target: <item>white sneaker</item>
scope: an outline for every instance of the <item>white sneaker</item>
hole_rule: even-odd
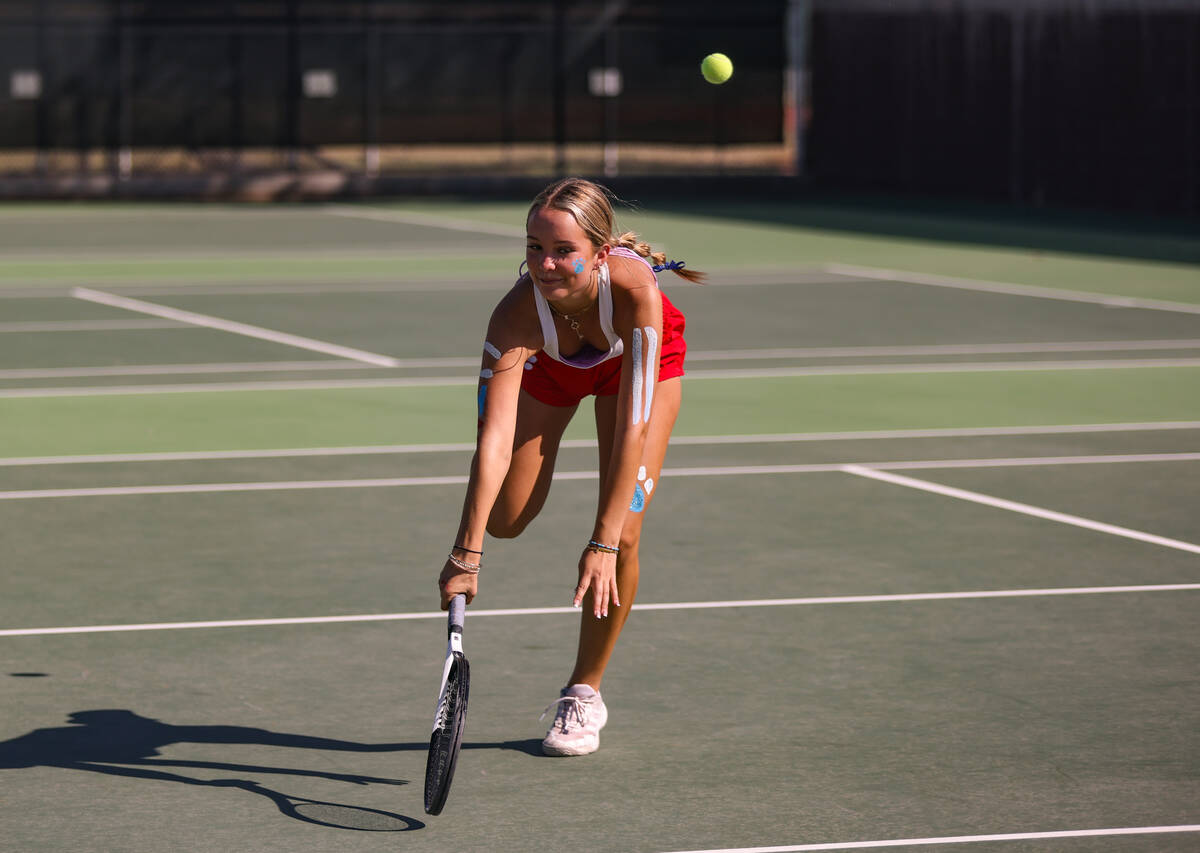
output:
[[[577,684],[563,690],[562,695],[543,712],[541,720],[553,709],[557,709],[552,727],[543,741],[543,751],[546,755],[557,756],[585,755],[596,751],[599,746],[599,732],[607,722],[607,709],[599,693],[586,684]]]

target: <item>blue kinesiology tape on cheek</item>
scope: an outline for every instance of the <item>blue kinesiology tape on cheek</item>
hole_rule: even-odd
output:
[[[582,259],[576,259],[574,265],[574,274],[581,274],[584,270],[584,263]]]

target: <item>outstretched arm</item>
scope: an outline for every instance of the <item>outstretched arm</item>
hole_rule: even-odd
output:
[[[522,339],[518,323],[514,323],[512,315],[517,305],[512,293],[497,307],[490,322],[482,356],[479,382],[477,388],[478,412],[477,448],[471,463],[470,475],[455,544],[465,550],[454,550],[446,562],[439,580],[442,610],[447,610],[451,597],[460,593],[466,594],[468,604],[472,601],[478,587],[478,575],[456,563],[456,559],[469,565],[479,565],[488,519],[510,466],[524,362],[532,352]]]

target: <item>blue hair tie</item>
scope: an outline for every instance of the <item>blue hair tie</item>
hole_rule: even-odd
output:
[[[669,261],[668,263],[655,265],[651,268],[656,272],[667,270],[677,270],[682,269],[686,266],[684,261]]]

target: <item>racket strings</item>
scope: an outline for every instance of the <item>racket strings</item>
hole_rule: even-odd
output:
[[[453,674],[448,682],[445,690],[439,701],[435,717],[435,730],[445,729],[457,703],[458,679]]]

